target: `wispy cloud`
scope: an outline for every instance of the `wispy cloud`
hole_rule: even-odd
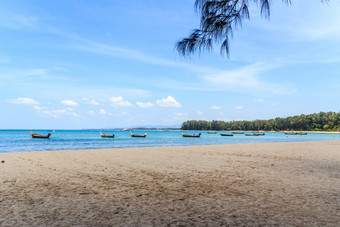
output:
[[[31,16],[20,14],[15,13],[3,10],[0,10],[0,26],[15,30],[22,29],[30,28],[31,29],[36,27],[39,19],[37,16]]]
[[[187,69],[187,70],[199,72],[207,72],[212,70],[210,68],[196,65],[184,63],[180,61],[174,61],[146,54],[139,51],[115,46],[96,42],[91,41],[81,38],[78,36],[68,36],[68,37],[78,41],[73,47],[77,49],[89,52],[103,55],[107,55],[119,58],[137,61],[150,64],[167,66]]]
[[[262,98],[257,98],[253,100],[256,102],[262,102],[266,101]]]
[[[94,116],[95,115],[95,111],[94,110],[90,110],[86,112],[88,113],[87,114]]]
[[[155,105],[153,103],[149,102],[136,102],[136,105],[143,108],[153,107]]]
[[[84,100],[86,104],[93,105],[100,105],[100,103],[93,99],[91,100],[87,98],[83,98],[83,102]]]
[[[222,108],[219,106],[213,105],[215,106],[211,106],[211,109],[216,110],[218,110]]]
[[[61,101],[61,104],[69,106],[78,106],[79,104],[78,103],[71,100],[65,100]]]
[[[289,37],[296,41],[332,40],[340,38],[340,3],[337,1],[330,1],[324,4],[319,1],[308,1],[296,1],[292,3],[292,5],[287,7],[282,10],[282,2],[273,2],[272,14],[270,22],[266,23],[259,23],[253,24],[253,26],[270,31],[278,31],[283,33],[285,38]],[[309,7],[305,7],[307,3]]]
[[[106,110],[104,109],[100,109],[98,113],[98,114],[105,115],[107,114]]]
[[[188,114],[186,113],[180,113],[174,112],[174,115],[179,116],[188,116]]]
[[[292,89],[287,86],[280,84],[271,83],[261,80],[259,74],[278,67],[278,64],[273,64],[257,63],[255,64],[248,65],[238,69],[232,70],[228,70],[222,71],[216,74],[208,74],[204,76],[204,80],[216,89],[235,91],[244,92],[268,92],[272,94],[283,94],[288,90],[292,91]]]
[[[264,80],[260,80],[259,77],[263,72],[268,71],[276,67],[274,64],[256,63],[233,70],[223,70],[212,67],[206,67],[201,65],[189,64],[182,61],[175,61],[144,53],[138,50],[131,49],[104,43],[97,42],[84,38],[77,34],[65,31],[58,30],[54,28],[46,28],[48,33],[49,32],[63,37],[76,42],[70,47],[80,50],[96,54],[112,56],[118,58],[141,62],[149,64],[165,66],[184,69],[191,71],[196,72],[196,84],[186,83],[181,80],[176,79],[172,82],[178,84],[178,86],[172,86],[178,89],[197,90],[229,90],[241,92],[267,92],[277,94],[284,93],[281,91],[286,90],[287,86],[277,84],[269,83]],[[35,70],[36,75],[44,76],[48,72],[41,70]],[[168,86],[167,83],[160,83],[159,86]]]
[[[74,117],[79,117],[79,114],[76,113],[74,109],[69,107],[67,108],[51,110],[46,107],[36,107],[34,108],[38,114],[43,116],[47,116],[54,119],[59,118],[64,115]]]
[[[175,118],[174,116],[173,120],[179,120],[183,121],[187,120],[189,115],[186,113],[180,113],[174,112]]]
[[[35,105],[37,105],[40,103],[38,102],[33,99],[29,98],[20,97],[18,98],[13,99],[9,99],[5,102],[15,104]]]

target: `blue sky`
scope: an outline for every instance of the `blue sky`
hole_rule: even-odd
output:
[[[231,43],[230,58],[222,57],[217,46],[213,52],[185,58],[178,55],[174,49],[175,43],[189,34],[192,29],[198,28],[199,18],[194,9],[194,0],[157,1],[153,0],[98,1],[90,0],[28,1],[2,0],[0,10],[0,123],[1,129],[34,128],[65,129],[128,127],[144,125],[179,125],[186,120],[244,120],[265,119],[325,111],[340,112],[340,1],[331,0],[326,5],[317,0],[295,0],[290,7],[278,1],[273,1],[270,20],[261,18],[257,6],[252,4],[250,15],[252,20],[243,22],[243,28],[237,30]]]

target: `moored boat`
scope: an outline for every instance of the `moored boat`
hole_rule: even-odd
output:
[[[207,131],[207,134],[216,134],[218,132],[214,131]]]
[[[233,136],[233,133],[222,133],[219,135],[224,136]]]
[[[244,134],[244,132],[242,131],[234,131],[231,133],[236,134]]]
[[[130,130],[130,133],[131,137],[141,137],[145,138],[147,135],[147,133],[143,134],[145,135],[133,134]]]
[[[106,138],[114,138],[115,135],[114,134],[110,135],[105,134],[100,131],[100,133],[101,137]]]
[[[297,135],[299,133],[293,132],[284,132],[285,135]]]
[[[265,132],[252,132],[253,135],[262,136],[266,135],[265,134]]]
[[[200,137],[201,133],[197,134],[186,134],[181,131],[182,136],[185,137],[197,137],[195,138]]]
[[[307,135],[307,132],[298,132],[297,135]]]
[[[259,136],[259,134],[253,134],[255,133],[250,134],[248,133],[243,134],[246,136]]]
[[[51,135],[51,133],[46,134],[48,135],[43,135],[37,134],[32,132],[32,130],[30,130],[30,134],[32,137],[33,138],[38,138],[49,139],[49,138]]]

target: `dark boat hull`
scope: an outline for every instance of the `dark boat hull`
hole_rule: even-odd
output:
[[[130,136],[135,137],[141,137],[145,138],[147,136],[145,135],[139,135],[133,134]]]
[[[293,132],[286,132],[283,134],[288,135],[297,135],[297,133]]]
[[[219,135],[224,136],[233,136],[233,134],[226,134],[222,133]]]
[[[114,135],[101,135],[102,138],[114,138]]]
[[[245,136],[260,136],[257,134],[245,134]]]
[[[49,139],[51,135],[49,132],[48,135],[43,135],[32,133],[31,134],[32,138],[47,139]]]
[[[110,135],[105,134],[100,132],[101,137],[104,138],[114,138],[115,135],[114,134]]]
[[[184,137],[190,137],[197,138],[201,136],[199,135],[181,135]]]
[[[182,132],[181,133],[183,137],[199,138],[201,134],[202,133],[196,134],[198,135],[194,134],[193,135],[189,134],[186,134]]]
[[[130,130],[130,133],[131,137],[135,137],[144,138],[148,135],[147,134],[146,132],[144,135],[133,134]]]

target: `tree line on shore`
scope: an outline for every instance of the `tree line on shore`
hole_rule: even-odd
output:
[[[231,121],[227,122],[218,120],[209,121],[201,120],[189,120],[182,123],[181,130],[218,130],[222,131],[241,130],[245,130],[256,131],[260,130],[273,131],[340,131],[340,113],[330,112],[321,112],[307,115],[303,114],[300,115],[283,118],[278,117],[278,118],[266,120],[240,121]]]

